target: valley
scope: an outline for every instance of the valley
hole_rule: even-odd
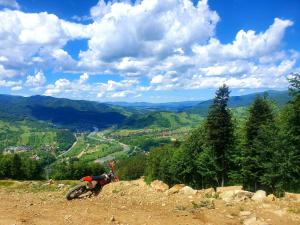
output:
[[[191,131],[202,124],[212,101],[155,104],[141,103],[102,103],[64,99],[42,96],[23,97],[17,96],[0,95],[0,151],[6,154],[15,153],[29,157],[38,157],[47,160],[51,164],[64,161],[77,160],[84,162],[94,162],[103,163],[108,160],[125,158],[131,155],[148,152],[152,148],[183,141],[190,135]],[[255,94],[229,98],[233,116],[238,120],[243,120],[247,115],[247,107],[255,97]],[[270,91],[269,96],[280,105],[288,101],[287,92],[278,92]]]

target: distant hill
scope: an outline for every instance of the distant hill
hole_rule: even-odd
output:
[[[112,103],[102,103],[90,101],[78,100],[73,100],[62,98],[57,98],[45,96],[36,96],[26,97],[6,95],[0,95],[0,120],[9,121],[21,121],[25,119],[46,121],[59,126],[75,130],[91,130],[95,127],[100,129],[114,126],[132,128],[159,127],[168,127],[191,126],[198,123],[203,117],[207,115],[208,110],[213,100],[200,102],[195,101],[160,103],[145,103],[147,102],[133,103],[118,102]],[[233,108],[249,106],[257,95],[263,95],[267,93],[270,99],[283,106],[290,99],[287,91],[267,91],[269,92],[258,93],[247,95],[230,97],[229,103],[229,107]]]
[[[120,110],[102,103],[79,100],[73,100],[61,98],[56,98],[45,96],[38,96],[26,97],[6,95],[0,95],[0,119],[9,120],[19,120],[28,119],[48,121],[58,125],[61,125],[65,127],[77,129],[91,129],[95,126],[99,128],[104,128],[123,123],[126,117]]]
[[[262,96],[266,95],[271,101],[273,101],[280,106],[282,106],[287,103],[290,99],[289,94],[288,96],[288,91],[275,91],[271,90],[271,91],[262,92],[239,96],[233,96],[229,98],[229,104],[228,104],[230,108],[245,107],[246,107],[250,106],[256,97],[258,95]],[[213,102],[212,98],[211,100],[204,101],[190,108],[185,110],[186,112],[191,113],[199,114],[203,116],[206,116],[210,106],[211,106]]]
[[[184,112],[180,113],[168,112],[147,112],[149,113],[139,114],[135,114],[131,116],[126,119],[123,125],[123,127],[134,128],[138,128],[136,129],[148,127],[149,128],[175,128],[187,126],[191,126],[198,125],[203,119],[204,118],[199,115],[186,113]]]
[[[184,101],[180,102],[176,102],[158,103],[138,102],[107,102],[108,105],[125,107],[128,109],[142,110],[159,111],[166,111],[175,112],[182,111],[187,108],[189,108],[196,105],[200,103],[202,101]]]

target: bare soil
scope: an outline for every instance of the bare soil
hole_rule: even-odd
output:
[[[272,201],[257,203],[250,200],[248,201],[229,204],[220,199],[213,199],[214,203],[214,207],[203,206],[200,204],[206,197],[199,195],[188,196],[181,194],[175,194],[169,195],[165,193],[155,191],[141,180],[136,181],[112,183],[106,186],[98,196],[70,201],[65,200],[65,194],[67,190],[59,190],[38,192],[34,192],[19,190],[8,190],[3,187],[0,190],[0,225],[52,225],[75,224],[93,225],[97,224],[160,225],[200,225],[204,224],[217,225],[235,225],[244,224],[249,217],[256,217],[258,222],[256,224],[283,225],[300,225],[300,203],[289,201],[284,199]],[[245,212],[246,216],[241,212]]]

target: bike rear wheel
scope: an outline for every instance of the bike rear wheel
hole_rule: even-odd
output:
[[[68,201],[69,200],[72,200],[76,198],[78,198],[82,195],[88,192],[90,190],[88,189],[87,189],[86,185],[78,185],[74,187],[67,193],[66,197]]]

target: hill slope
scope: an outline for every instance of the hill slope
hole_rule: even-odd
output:
[[[22,120],[25,118],[48,121],[65,127],[77,129],[91,129],[95,126],[99,128],[103,128],[122,123],[126,117],[121,111],[105,104],[90,101],[74,100],[60,98],[56,98],[44,96],[37,96],[27,97],[4,95],[0,95],[0,119],[9,120]]]
[[[96,197],[75,200],[68,202],[64,196],[68,188],[62,180],[60,185],[64,188],[58,188],[59,183],[55,182],[52,186],[42,182],[22,182],[4,181],[9,187],[1,187],[0,192],[0,224],[49,225],[81,224],[90,225],[98,224],[109,225],[193,225],[237,225],[241,224],[256,225],[264,225],[268,224],[277,225],[294,225],[300,223],[299,208],[299,202],[292,201],[288,199],[282,199],[274,201],[254,202],[249,199],[237,202],[232,201],[227,203],[221,199],[215,198],[209,191],[205,195],[205,190],[201,191],[195,195],[189,194],[181,194],[177,193],[168,195],[164,192],[159,192],[147,185],[141,180],[112,183],[104,187],[100,194]]]
[[[229,98],[229,102],[228,104],[230,108],[245,107],[246,107],[252,104],[257,95],[263,96],[265,95],[269,97],[267,98],[276,103],[280,106],[282,106],[287,103],[290,99],[289,94],[288,96],[288,91],[268,91],[266,92],[256,93],[247,95],[237,96],[233,96]],[[186,111],[190,113],[194,113],[206,116],[210,106],[212,105],[213,101],[212,99],[199,103],[199,104],[188,109]]]
[[[201,116],[206,116],[209,108],[213,100],[204,101],[200,103],[196,102],[160,103],[159,104],[147,103],[121,103],[107,104],[90,101],[74,100],[44,96],[37,96],[27,97],[4,95],[0,95],[0,120],[11,121],[28,119],[33,120],[40,120],[49,122],[67,128],[75,130],[91,130],[95,127],[100,129],[114,126],[130,128],[160,128],[171,128],[183,126],[192,126],[198,123],[202,120]],[[253,94],[240,96],[231,96],[229,102],[229,107],[233,108],[249,106],[257,95],[263,95],[266,93],[257,93]],[[267,91],[269,98],[280,105],[283,105],[289,101],[288,91]]]

